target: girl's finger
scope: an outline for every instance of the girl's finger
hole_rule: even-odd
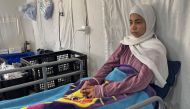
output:
[[[86,89],[91,89],[95,86],[87,86]]]
[[[91,89],[85,89],[86,94],[87,93],[90,93],[91,91]]]
[[[90,93],[86,96],[89,98],[92,98],[92,93]]]

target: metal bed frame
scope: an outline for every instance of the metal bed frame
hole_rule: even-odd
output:
[[[67,59],[56,61],[43,63],[41,64],[32,65],[19,68],[12,69],[4,71],[0,71],[0,75],[13,72],[28,70],[31,70],[35,68],[42,68],[43,78],[38,80],[33,81],[21,84],[7,87],[6,88],[2,88],[0,89],[0,93],[1,93],[17,89],[22,88],[29,86],[38,84],[43,83],[44,83],[45,89],[46,90],[48,89],[47,85],[47,81],[49,81],[63,77],[67,77],[73,75],[80,74],[80,78],[82,78],[82,72],[84,72],[83,68],[83,64],[82,60],[81,60],[77,58],[70,58],[72,59]],[[51,77],[47,77],[47,71],[46,67],[48,66],[61,64],[70,62],[74,62],[72,61],[79,61],[80,63],[80,69],[77,71],[72,72],[65,74],[63,74]],[[166,105],[165,105],[163,100],[159,97],[158,96],[154,96],[150,98],[149,98],[142,102],[140,102],[127,108],[128,109],[139,109],[146,105],[147,105],[156,101],[158,101],[159,105],[159,109],[165,109]],[[25,63],[27,63],[26,61]]]
[[[143,101],[133,105],[125,109],[138,109],[142,108],[142,107],[157,101],[159,104],[157,105],[159,105],[158,109],[167,109],[165,104],[162,98],[158,96],[155,96],[151,97]]]

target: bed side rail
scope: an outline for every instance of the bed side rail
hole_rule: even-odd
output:
[[[38,80],[25,83],[21,84],[8,87],[5,88],[1,88],[0,90],[0,94],[1,93],[17,89],[29,86],[34,85],[41,83],[44,83],[45,87],[45,90],[47,90],[47,81],[49,81],[63,77],[66,77],[77,74],[80,74],[80,78],[82,78],[82,74],[84,74],[81,72],[84,72],[83,65],[83,64],[82,60],[81,60],[77,58],[70,58],[72,59],[67,59],[56,61],[43,63],[41,64],[37,64],[29,66],[25,66],[25,67],[18,68],[2,71],[0,71],[0,75],[8,73],[20,71],[29,70],[36,68],[40,68],[42,67],[43,78]],[[61,64],[70,62],[74,62],[72,61],[79,61],[80,65],[80,69],[77,71],[76,71],[69,73],[59,75],[51,77],[47,77],[47,71],[46,67],[48,66]]]
[[[164,101],[158,96],[155,96],[151,97],[143,101],[133,105],[127,108],[128,109],[139,109],[147,105],[156,101],[158,101],[159,105],[159,109],[166,109],[165,106]]]

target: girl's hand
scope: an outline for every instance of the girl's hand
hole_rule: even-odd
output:
[[[95,98],[95,93],[94,86],[87,86],[84,90],[85,95],[89,98]]]
[[[81,88],[81,90],[80,88],[81,93],[85,95],[86,91],[85,90],[87,87],[91,85],[89,81],[88,80],[86,81],[85,82]]]

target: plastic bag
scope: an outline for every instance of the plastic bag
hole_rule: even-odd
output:
[[[42,14],[43,14],[45,19],[47,20],[52,17],[53,13],[54,6],[52,0],[40,0],[40,10]]]

